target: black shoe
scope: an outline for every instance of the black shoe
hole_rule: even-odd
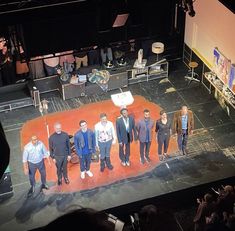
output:
[[[183,151],[181,150],[180,149],[179,154],[180,156],[184,155]]]
[[[35,191],[35,187],[33,186],[31,186],[30,190],[28,192],[27,196],[30,197],[33,195]]]
[[[58,180],[58,185],[62,185],[62,180]]]
[[[112,164],[111,164],[107,166],[109,170],[113,170],[113,168],[114,168]]]
[[[44,189],[49,190],[49,186],[45,184],[42,184],[41,187],[41,189]]]
[[[150,160],[149,156],[145,156],[146,161],[149,163],[151,162],[151,158]]]
[[[64,179],[66,184],[69,184],[70,182],[68,178],[66,178]]]
[[[100,171],[103,172],[104,172],[105,166],[101,166]]]

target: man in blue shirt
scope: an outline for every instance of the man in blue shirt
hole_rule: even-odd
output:
[[[50,166],[49,152],[46,149],[45,145],[40,141],[37,138],[37,136],[33,135],[30,142],[29,143],[25,145],[23,153],[23,166],[25,175],[29,175],[29,179],[31,187],[28,193],[28,196],[32,196],[35,190],[35,183],[36,185],[35,178],[35,174],[38,168],[41,176],[41,180],[42,186],[41,184],[41,189],[49,189],[49,188],[46,183],[46,171],[44,162],[44,158],[48,158],[47,159]]]
[[[74,142],[76,150],[76,152],[79,157],[80,163],[81,179],[84,179],[85,177],[85,172],[89,177],[93,177],[93,173],[90,170],[90,166],[92,154],[93,153],[95,152],[95,136],[94,132],[90,129],[87,128],[87,123],[85,120],[81,120],[79,123],[80,128],[76,134],[74,136]]]
[[[173,124],[173,133],[177,133],[177,139],[179,151],[184,155],[188,154],[187,153],[186,148],[188,139],[188,135],[192,135],[193,134],[194,126],[194,118],[193,114],[191,110],[188,110],[187,106],[182,106],[181,110],[177,111],[174,113]]]

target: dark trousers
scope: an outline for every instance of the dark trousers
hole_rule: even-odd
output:
[[[151,142],[140,142],[140,156],[142,161],[144,161],[144,156],[147,157],[149,157],[149,152],[151,144]]]
[[[80,170],[81,172],[85,171],[89,171],[90,169],[91,159],[92,155],[91,153],[89,154],[82,154],[82,157],[79,157],[80,161]]]
[[[68,178],[67,171],[67,156],[55,156],[57,170],[57,174],[58,180],[62,180],[62,173],[65,180],[66,177],[67,178]]]
[[[177,137],[178,147],[180,151],[185,151],[187,145],[188,135],[188,130],[185,130],[183,129],[181,134],[178,134]]]
[[[100,151],[100,157],[101,159],[105,159],[105,157],[110,157],[110,153],[112,142],[112,140],[110,140],[106,142],[98,142],[98,144]]]
[[[120,145],[119,143],[119,157],[122,162],[129,162],[130,152],[130,142],[126,143],[128,144],[124,144]],[[125,148],[125,152],[124,150]]]
[[[158,155],[162,155],[162,145],[164,148],[164,153],[167,153],[168,147],[169,146],[170,134],[169,135],[163,134],[159,134],[157,140],[158,138]]]
[[[45,167],[44,160],[43,160],[38,163],[34,164],[35,163],[28,162],[29,176],[30,185],[33,186],[35,186],[35,176],[37,169],[39,170],[41,177],[41,182],[42,184],[46,184],[46,172]]]

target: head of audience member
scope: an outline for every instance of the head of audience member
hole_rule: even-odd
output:
[[[145,109],[144,112],[144,118],[145,120],[149,120],[150,118],[150,111],[147,109]]]
[[[159,227],[158,220],[158,211],[155,205],[149,204],[151,205],[147,205],[142,208],[141,209],[139,213],[139,220],[140,230],[143,231],[147,230],[150,231],[154,231],[158,230],[158,225]]]
[[[2,36],[0,36],[0,50],[2,50],[6,44],[6,41],[4,37]]]
[[[107,117],[106,113],[101,113],[100,116],[100,120],[102,125],[108,124],[107,123]]]
[[[5,135],[1,122],[0,123],[0,141],[1,153],[0,170],[0,180],[5,171],[9,163],[10,157],[10,150],[9,145],[6,139]]]
[[[61,124],[58,122],[54,124],[54,129],[57,134],[61,134],[62,128],[61,129]]]
[[[205,194],[203,198],[205,202],[210,203],[213,201],[213,196],[211,194],[207,193],[208,194]]]
[[[162,120],[163,120],[167,119],[167,115],[165,110],[161,110],[160,112],[160,116]]]
[[[230,185],[226,185],[224,188],[225,193],[228,193],[229,194],[234,192],[233,187]]]
[[[34,134],[31,138],[31,141],[33,145],[36,145],[38,140],[37,136],[35,135]]]
[[[181,111],[182,115],[187,115],[188,111],[188,107],[186,106],[182,106]]]
[[[120,110],[120,114],[125,118],[129,117],[128,116],[128,109],[127,108],[123,108]]]
[[[86,132],[87,130],[87,122],[85,120],[81,120],[79,123],[80,129],[81,127],[82,132]]]
[[[78,209],[61,216],[40,229],[43,230],[57,230],[63,228],[70,227],[74,227],[75,230],[79,230],[82,229],[92,231],[114,231],[114,227],[115,227],[114,223],[110,222],[106,213],[93,210],[94,209],[86,208],[81,208],[83,209]]]
[[[210,213],[212,214],[208,217],[206,217],[206,223],[209,224],[216,224],[220,222],[220,220],[219,216],[216,212],[212,212],[214,213]]]

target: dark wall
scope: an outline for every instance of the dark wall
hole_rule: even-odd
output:
[[[26,45],[29,56],[33,56],[55,52],[96,45],[104,46],[111,42],[126,41],[133,38],[137,39],[141,38],[156,37],[166,37],[172,35],[175,3],[177,0],[128,0],[124,1],[120,0],[99,0],[97,1],[88,1],[83,3],[69,4],[65,6],[55,7],[49,9],[37,10],[33,10],[30,14],[22,16],[22,23]],[[123,13],[129,13],[129,17],[124,27],[112,28],[113,23],[117,15]]]

